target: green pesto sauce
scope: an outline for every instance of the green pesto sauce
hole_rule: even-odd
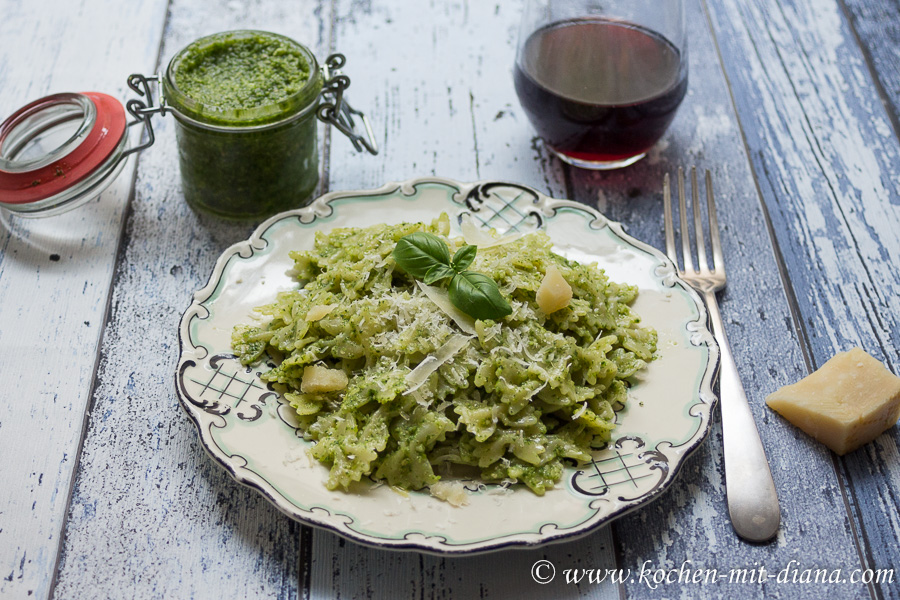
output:
[[[249,109],[276,104],[299,92],[310,78],[310,67],[300,50],[281,39],[258,35],[238,38],[224,37],[203,45],[190,48],[182,58],[175,76],[175,85],[188,97],[213,110],[234,110]]]
[[[182,188],[186,201],[197,210],[232,219],[255,219],[300,206],[309,199],[318,182],[318,157],[316,108],[322,85],[322,78],[313,55],[299,43],[274,33],[255,31],[232,31],[212,35],[195,41],[175,56],[169,64],[163,82],[163,91],[167,103],[175,113]]]

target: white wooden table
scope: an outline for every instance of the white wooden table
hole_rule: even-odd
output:
[[[681,163],[714,170],[731,282],[721,299],[726,325],[782,501],[783,525],[776,541],[749,546],[734,536],[725,512],[720,425],[662,499],[581,540],[540,549],[453,559],[369,549],[290,521],[254,491],[240,487],[203,453],[193,428],[178,406],[173,385],[177,321],[224,247],[249,236],[254,224],[229,224],[195,214],[182,202],[172,119],[155,119],[158,138],[100,199],[64,216],[31,222],[3,215],[0,243],[0,598],[662,598],[667,597],[900,598],[900,571],[891,583],[739,582],[647,584],[645,580],[536,584],[529,575],[535,560],[546,558],[562,568],[691,568],[837,569],[900,569],[900,460],[896,427],[857,452],[840,459],[764,408],[765,394],[801,377],[836,353],[859,343],[896,373],[900,370],[900,153],[898,137],[900,8],[887,0],[690,0],[690,92],[670,131],[645,161],[616,173],[588,173],[565,167],[542,148],[516,102],[510,76],[521,3],[512,1],[344,1],[147,0],[131,4],[106,0],[0,0],[0,116],[48,92],[98,90],[125,99],[125,79],[132,72],[152,73],[199,36],[238,27],[281,32],[312,47],[320,57],[334,50],[347,54],[352,101],[370,114],[383,152],[376,157],[356,155],[346,138],[323,132],[321,191],[372,188],[389,181],[434,174],[459,180],[506,179],[595,206],[645,241],[662,248],[661,177]]]

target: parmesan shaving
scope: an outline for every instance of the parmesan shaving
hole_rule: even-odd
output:
[[[529,397],[530,399],[533,398],[548,385],[547,384],[546,380],[544,383],[533,392],[531,394]],[[586,407],[586,402],[585,405]]]
[[[431,374],[448,361],[467,344],[471,337],[458,334],[454,334],[449,341],[439,348],[435,354],[427,357],[406,376],[406,382],[413,387],[404,392],[404,396],[410,394],[416,391],[427,379]]]
[[[587,409],[588,409],[587,402],[584,402],[581,407],[576,413],[572,415],[572,421],[576,420],[586,413]]]
[[[523,234],[517,232],[497,237],[491,236],[491,231],[478,226],[472,222],[471,217],[467,218],[464,217],[460,225],[464,240],[467,244],[476,246],[480,248],[486,248],[510,243],[522,237]]]
[[[417,282],[419,287],[432,302],[448,316],[466,333],[470,335],[476,335],[474,320],[470,317],[453,306],[446,291],[437,287],[427,285],[421,282]]]
[[[399,495],[403,497],[408,499],[409,497],[409,493],[405,490],[398,486],[392,485],[391,484],[390,489]]]
[[[320,320],[332,312],[336,307],[336,305],[316,305],[309,309],[306,315],[305,320],[308,322],[314,322]]]

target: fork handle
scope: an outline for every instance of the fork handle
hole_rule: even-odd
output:
[[[719,343],[720,353],[720,400],[723,436],[727,504],[733,528],[740,537],[753,542],[763,542],[775,536],[780,525],[780,509],[776,490],[760,437],[727,340],[714,291],[704,293],[711,320],[715,337]]]

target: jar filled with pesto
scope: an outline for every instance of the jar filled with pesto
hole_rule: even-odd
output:
[[[176,133],[184,197],[189,205],[199,211],[233,219],[256,219],[308,203],[318,181],[317,116],[336,125],[344,132],[340,118],[352,118],[349,107],[342,100],[342,90],[350,82],[345,76],[331,72],[344,63],[342,55],[331,56],[325,69],[320,69],[315,57],[306,47],[284,36],[268,32],[244,30],[219,33],[196,40],[178,53],[171,61],[161,78],[163,110],[173,112],[177,122]],[[336,92],[336,103],[320,103],[320,98],[327,92]],[[370,144],[362,140],[365,147],[374,153],[374,141]],[[359,150],[359,141],[346,131]]]

